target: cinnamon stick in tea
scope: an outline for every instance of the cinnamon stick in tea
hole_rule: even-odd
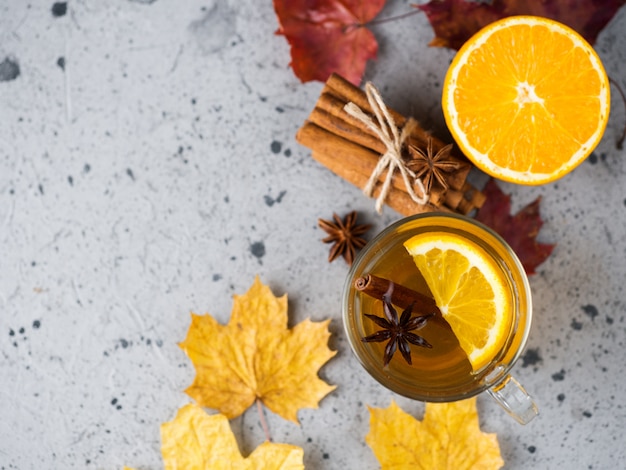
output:
[[[432,298],[389,280],[370,274],[357,278],[354,283],[355,289],[365,294],[377,299],[382,299],[384,295],[388,295],[392,304],[396,305],[401,308],[405,309],[412,305],[414,314],[429,315],[434,313],[440,315],[440,311],[435,302]]]

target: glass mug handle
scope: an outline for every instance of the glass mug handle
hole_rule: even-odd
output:
[[[510,375],[507,375],[502,381],[487,390],[490,395],[497,401],[508,414],[521,424],[528,424],[538,413],[538,408],[533,400],[518,381]]]

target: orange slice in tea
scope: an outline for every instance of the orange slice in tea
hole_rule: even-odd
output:
[[[512,321],[512,299],[504,276],[484,250],[471,242],[446,232],[436,232],[416,235],[405,242],[405,246],[424,278],[444,318],[448,322],[475,371],[486,366],[502,348],[507,338]]]
[[[549,19],[529,16],[513,16],[490,24],[471,37],[456,54],[448,70],[444,81],[442,105],[447,126],[460,148],[477,167],[499,179],[521,184],[536,185],[556,180],[571,171],[589,155],[600,141],[608,120],[610,108],[609,82],[600,59],[594,50],[578,33],[566,26]]]

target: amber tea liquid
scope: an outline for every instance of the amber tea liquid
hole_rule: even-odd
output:
[[[346,281],[343,310],[344,322],[351,345],[358,358],[371,375],[388,388],[403,395],[424,401],[452,401],[476,395],[506,376],[510,368],[521,353],[530,327],[531,307],[528,281],[519,261],[508,245],[497,235],[471,219],[449,214],[423,214],[404,219],[386,229],[366,246],[355,262]],[[414,332],[432,344],[432,349],[411,345],[412,366],[408,364],[397,350],[388,366],[383,367],[383,356],[386,342],[361,342],[362,338],[382,329],[362,314],[366,313],[384,317],[382,302],[354,288],[354,280],[368,274],[384,278],[431,297],[428,287],[403,243],[414,235],[425,232],[446,232],[465,239],[482,247],[490,258],[489,262],[502,271],[507,280],[513,313],[507,339],[503,347],[482,370],[474,371],[451,329],[440,316],[430,320],[423,328]],[[399,315],[404,311],[402,307],[394,305]]]

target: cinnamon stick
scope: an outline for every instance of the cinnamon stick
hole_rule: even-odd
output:
[[[312,123],[346,139],[357,143],[381,155],[387,150],[383,142],[363,122],[344,111],[344,107],[347,102],[329,93],[322,93],[308,119]],[[471,164],[451,154],[450,159],[458,162],[459,169],[447,175],[447,183],[452,189],[461,190],[466,182],[467,176],[471,168]],[[408,140],[408,144],[421,147],[428,145],[420,140],[424,131],[418,125]],[[433,142],[433,148],[435,152],[437,147],[443,147],[442,143],[433,137],[429,137]],[[435,191],[443,192],[443,188],[434,187]],[[415,133],[418,133],[417,139]]]
[[[417,314],[429,315],[434,313],[440,315],[440,311],[435,302],[432,298],[389,280],[370,274],[355,279],[354,285],[355,289],[381,301],[384,295],[388,295],[392,304],[396,305],[404,310],[413,304],[413,311]]]
[[[353,102],[368,114],[373,115],[373,112],[365,94],[362,90],[351,83],[344,78],[337,74],[332,74],[326,82],[326,86],[323,91],[327,91],[341,99],[343,98],[346,102]],[[411,135],[415,145],[423,147],[427,142],[430,137],[433,143],[433,148],[436,154],[446,144],[432,135],[422,128],[418,126]],[[401,128],[406,124],[407,118],[395,110],[388,108],[389,111],[396,125]]]
[[[354,103],[365,112],[371,115],[373,112],[365,94],[362,90],[337,74],[332,74],[327,81],[324,90],[338,97],[345,99],[346,102],[352,102]],[[401,127],[405,124],[407,119],[401,114],[390,108],[388,109],[397,126]],[[428,135],[425,131],[422,130],[423,141],[426,142]]]
[[[366,93],[338,75],[334,74],[328,80],[308,120],[298,131],[296,137],[297,141],[311,149],[315,159],[343,178],[362,189],[365,187],[380,158],[387,150],[374,131],[358,119],[345,112],[344,107],[349,102],[353,102],[373,118],[373,112],[367,98]],[[430,189],[428,204],[422,206],[411,199],[400,174],[394,174],[391,182],[392,188],[384,203],[404,215],[408,215],[436,210],[466,214],[484,203],[484,194],[465,181],[472,167],[463,157],[452,155],[451,159],[459,161],[460,166],[458,170],[446,174],[446,182],[449,187],[445,188],[436,181]],[[436,154],[445,144],[417,125],[407,140],[407,144],[425,148],[430,139],[433,150]],[[401,127],[407,122],[406,118],[392,109],[388,109],[397,126]],[[386,171],[379,178],[379,183],[383,182],[386,176]],[[418,186],[411,188],[421,197]],[[380,191],[380,184],[375,190],[375,197]]]
[[[313,157],[332,171],[360,188],[364,188],[370,176],[374,170],[380,157],[378,153],[320,127],[308,121],[298,131],[296,137],[301,144],[313,149]],[[404,201],[401,213],[407,215],[421,212],[418,204],[412,200],[406,190],[404,182],[397,172],[392,179],[392,188],[387,203],[392,197]],[[441,206],[443,193],[441,190],[436,189],[430,192],[430,206]],[[385,171],[379,178],[380,182],[384,181]],[[421,196],[419,189],[415,187],[416,195]],[[376,188],[375,193],[380,189]]]
[[[416,204],[407,192],[393,189],[389,193],[385,203],[390,207],[399,213],[405,216],[421,213],[437,211],[442,212],[453,212],[444,205],[437,207],[429,203],[422,205]],[[338,163],[336,157],[331,156],[318,152],[313,151],[312,154],[313,159],[325,166],[334,173],[357,187],[362,188],[367,184],[368,177],[345,166]],[[379,194],[381,190],[380,186],[374,189],[373,196],[375,199]]]
[[[478,208],[482,207],[482,206],[486,200],[486,194],[476,188],[467,182],[466,182],[462,190],[466,193],[466,200],[468,200],[473,207]]]
[[[343,138],[356,143],[380,155],[386,151],[385,145],[375,136],[363,129],[364,125],[355,118],[345,113],[350,119],[345,119],[332,112],[327,110],[322,107],[316,106],[308,117],[308,121],[326,130]],[[357,126],[353,125],[351,121],[357,121],[361,125]]]
[[[304,124],[299,130],[296,137],[299,142],[313,149],[313,157],[336,174],[362,189],[365,187],[378,162],[380,155],[370,149],[309,122]],[[395,198],[403,201],[401,213],[407,215],[422,212],[415,201],[411,198],[406,189],[404,181],[399,173],[394,173],[391,183],[392,189],[387,199]],[[442,205],[443,191],[439,188],[433,188],[429,194],[429,204],[434,209]],[[386,175],[386,170],[378,178],[379,183],[383,182]],[[423,196],[418,187],[414,185],[413,189],[418,196]],[[374,198],[381,189],[379,184],[374,190]]]

